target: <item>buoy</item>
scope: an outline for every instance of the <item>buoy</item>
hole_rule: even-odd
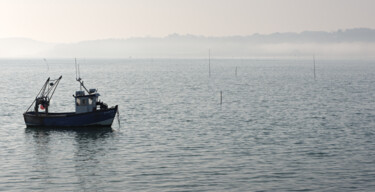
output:
[[[40,105],[40,109],[43,110],[45,109],[43,105]]]

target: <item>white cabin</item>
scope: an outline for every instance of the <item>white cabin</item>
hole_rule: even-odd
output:
[[[85,92],[83,91],[76,91],[75,99],[76,113],[85,113],[94,111],[98,110],[97,109],[98,96],[99,98],[100,94],[96,92],[98,90],[94,89],[90,89],[89,91],[89,95],[85,95]]]

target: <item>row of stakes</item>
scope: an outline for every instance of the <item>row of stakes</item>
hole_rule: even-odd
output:
[[[314,71],[314,80],[316,80],[316,76],[315,61],[315,54],[313,57]],[[222,105],[222,91],[220,91],[220,105]],[[209,77],[211,77],[210,62],[210,58],[209,61]],[[237,78],[237,67],[236,65],[235,71],[235,75]]]

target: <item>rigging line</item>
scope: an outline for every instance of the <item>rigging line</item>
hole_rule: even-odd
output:
[[[50,101],[52,97],[60,81],[62,77],[61,75],[60,78],[57,80],[56,81],[54,85],[55,85],[54,88],[54,89],[50,97]]]
[[[59,83],[60,79],[61,81],[62,76],[61,75],[59,79],[54,80],[53,84],[48,90],[46,94],[46,96],[50,94],[49,93],[53,90],[52,95],[49,97],[52,98],[52,96]]]
[[[44,88],[45,90],[46,84],[48,84],[50,78],[48,78],[43,86],[38,93],[36,97],[32,103],[26,111],[26,112],[29,111],[29,110],[31,107],[36,101],[36,100],[41,93]]]
[[[41,93],[40,91],[41,95],[45,95],[45,93],[49,80],[50,82],[50,77],[49,77],[42,88]],[[39,94],[38,93],[38,95],[39,95]]]

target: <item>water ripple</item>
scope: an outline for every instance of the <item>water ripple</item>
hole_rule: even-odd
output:
[[[88,86],[98,88],[104,101],[111,105],[119,104],[121,125],[114,124],[113,129],[84,130],[38,129],[25,129],[22,115],[45,79],[47,75],[64,77],[53,99],[52,111],[74,111],[72,95],[78,87],[75,81],[74,62],[63,60],[51,60],[49,74],[40,74],[43,66],[23,60],[1,60],[0,80],[1,84],[0,141],[0,191],[294,191],[375,191],[375,111],[375,66],[372,62],[359,62],[321,61],[317,67],[318,78],[315,82],[311,75],[311,61],[216,60],[212,62],[212,77],[208,78],[206,60],[168,60],[89,60],[81,65],[83,78]],[[238,66],[238,77],[234,76],[234,66]],[[223,102],[220,106],[220,90],[223,94]]]

